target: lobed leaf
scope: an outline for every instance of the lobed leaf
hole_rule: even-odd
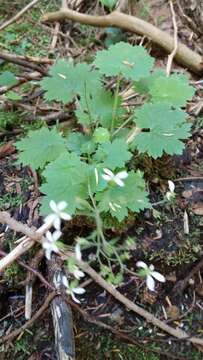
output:
[[[96,57],[94,63],[101,73],[107,76],[116,76],[123,75],[126,79],[131,80],[138,80],[149,75],[154,63],[154,59],[147,53],[146,49],[140,46],[133,46],[127,43],[123,42],[118,43],[110,46],[108,50],[104,50],[97,52]]]
[[[109,168],[113,170],[118,167],[123,167],[127,161],[131,159],[132,155],[128,150],[128,146],[124,140],[122,139],[116,139],[111,143],[112,142],[107,142],[100,145],[94,157],[95,160],[103,163],[103,167]]]
[[[78,64],[74,66],[72,62],[69,62],[63,59],[59,59],[50,69],[50,76],[44,78],[41,82],[42,87],[46,92],[44,97],[48,100],[62,101],[65,104],[72,101],[76,95],[84,94],[84,91],[88,92],[92,89],[101,87],[100,80],[100,76],[97,70],[91,70],[90,66],[86,64]]]
[[[68,213],[74,214],[78,206],[77,202],[77,198],[85,199],[88,197],[87,186],[88,165],[80,161],[80,158],[76,154],[72,153],[63,153],[59,158],[48,165],[43,172],[43,176],[45,177],[46,181],[40,188],[41,192],[45,195],[42,200],[41,212],[44,214],[48,214],[50,212],[49,205],[50,200],[54,199],[57,202],[62,201],[66,201],[68,204]]]
[[[18,161],[24,165],[30,165],[34,169],[43,168],[48,162],[53,161],[59,157],[59,155],[67,151],[65,146],[65,142],[61,135],[57,131],[55,127],[51,130],[45,127],[40,128],[42,129],[31,131],[29,132],[27,137],[18,141],[17,141],[15,145],[20,152]]]
[[[187,139],[190,135],[189,131],[190,129],[190,125],[186,123],[186,115],[182,110],[178,109],[172,109],[170,105],[162,103],[156,104],[145,104],[139,109],[135,111],[135,119],[136,125],[140,128],[146,130],[139,133],[134,140],[134,145],[138,147],[139,152],[146,152],[154,158],[162,156],[164,152],[171,155],[176,154],[180,154],[184,148],[184,144],[181,140]]]

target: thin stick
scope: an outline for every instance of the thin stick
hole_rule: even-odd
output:
[[[37,241],[42,238],[43,234],[47,231],[50,226],[51,225],[43,224],[38,230],[37,228],[36,232],[30,229],[28,233],[27,228],[27,226],[18,222],[15,220],[6,216],[9,222],[9,225],[12,229],[16,231],[20,231],[25,234],[27,235],[29,233],[29,236],[25,238],[25,239],[8,254],[2,259],[0,261],[0,273],[9,265],[30,249],[35,243]],[[0,216],[0,222],[5,223],[5,218]],[[6,212],[1,212],[0,215],[1,215]],[[19,230],[20,226],[19,224],[21,224],[21,230]],[[11,223],[10,219],[14,220]],[[39,235],[40,233],[40,237],[38,237]]]
[[[2,24],[0,27],[0,31],[4,29],[11,24],[16,21],[26,12],[34,6],[39,0],[33,0],[14,16],[10,19]]]
[[[42,22],[51,22],[69,20],[78,22],[84,24],[100,27],[118,27],[138,34],[147,36],[149,38],[155,43],[162,47],[169,53],[173,52],[174,46],[174,40],[172,36],[163,31],[159,29],[153,25],[143,20],[133,16],[122,13],[118,11],[114,11],[108,15],[100,16],[96,16],[84,14],[67,8],[54,12],[50,13],[46,13],[42,18]],[[202,56],[193,51],[184,44],[179,43],[176,53],[174,58],[180,63],[188,68],[194,72],[199,74],[203,73]]]
[[[50,65],[54,63],[54,60],[50,59],[46,57],[31,56],[25,55],[27,56],[19,55],[12,53],[4,51],[0,51],[0,58],[14,63],[18,63],[18,61],[31,62],[37,64],[48,64]]]
[[[40,232],[37,233],[29,228],[27,225],[15,220],[15,219],[11,217],[9,213],[4,211],[0,211],[0,223],[5,224],[6,224],[13,230],[17,232],[21,232],[22,233],[28,237],[36,241],[40,240],[41,236]]]
[[[0,339],[0,344],[2,344],[6,342],[6,341],[10,341],[14,339],[24,331],[28,328],[32,326],[35,321],[42,316],[49,306],[50,303],[54,298],[57,295],[56,292],[53,292],[49,294],[44,303],[40,308],[33,316],[32,318],[19,328],[15,330],[9,334],[4,336]]]
[[[173,0],[169,0],[170,8],[172,15],[172,19],[174,31],[174,48],[170,55],[168,56],[168,60],[166,68],[166,75],[169,76],[171,71],[172,65],[173,60],[177,52],[178,48],[178,29],[176,19],[176,17],[173,4]]]
[[[58,40],[58,36],[60,28],[60,23],[58,22],[56,22],[54,30],[54,32],[51,44],[50,45],[49,52],[53,52],[56,46]]]

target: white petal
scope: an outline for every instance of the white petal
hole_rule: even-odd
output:
[[[110,170],[106,168],[103,169],[104,173],[108,175],[112,178],[114,177],[114,173]]]
[[[152,264],[150,264],[149,269],[152,271],[154,271],[154,265]]]
[[[50,243],[54,241],[52,235],[53,234],[49,231],[47,231],[45,235],[47,240],[49,241],[47,242],[51,242]]]
[[[117,173],[116,177],[117,175],[120,179],[124,179],[128,177],[128,173],[126,171],[122,171],[118,173]]]
[[[51,258],[51,252],[53,252],[49,249],[48,248],[45,252],[45,255],[48,260],[52,259]]]
[[[161,274],[158,272],[154,271],[151,273],[151,277],[152,276],[157,280],[161,282],[165,282],[165,277]]]
[[[56,230],[60,230],[61,226],[61,220],[57,215],[54,220],[53,225],[54,226]]]
[[[51,240],[55,242],[56,241],[61,237],[62,233],[60,230],[58,230],[54,231],[54,233],[52,235],[53,240]]]
[[[148,275],[146,279],[146,284],[147,286],[150,291],[154,291],[155,287],[155,282],[151,275]]]
[[[118,186],[123,187],[125,186],[124,182],[118,177],[117,178],[117,174],[114,178],[114,181]]]
[[[46,241],[43,241],[42,243],[42,247],[46,250],[51,248],[50,242]]]
[[[69,288],[69,283],[67,277],[63,275],[62,280],[63,285],[67,288]]]
[[[111,181],[112,179],[113,178],[108,175],[102,174],[102,178],[107,181]]]
[[[54,221],[56,217],[56,215],[55,214],[51,214],[47,216],[46,216],[44,220],[44,221],[46,224],[51,226],[51,224],[52,226]]]
[[[66,201],[60,201],[57,205],[58,210],[61,211],[65,209],[68,205]]]
[[[174,181],[168,180],[168,184],[170,192],[174,192],[175,188],[175,184],[172,182]]]
[[[61,219],[68,221],[72,219],[72,218],[69,214],[64,212],[60,212],[60,215]]]
[[[53,200],[51,200],[49,204],[50,208],[56,213],[58,212],[58,210],[56,202]]]
[[[82,259],[81,248],[80,250],[80,245],[78,242],[75,246],[75,256],[78,261],[79,261]]]
[[[78,269],[77,269],[73,271],[73,275],[74,275],[76,279],[80,280],[80,278],[85,276],[85,274],[81,271]]]
[[[70,294],[72,298],[76,303],[80,304],[80,302],[75,296],[73,292],[70,293]]]
[[[87,291],[83,288],[77,287],[79,288],[73,288],[72,291],[73,292],[77,294],[83,294]]]
[[[137,267],[141,267],[145,269],[148,268],[147,264],[142,261],[138,261],[136,264]]]

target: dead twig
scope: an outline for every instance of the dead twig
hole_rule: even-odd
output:
[[[54,50],[56,46],[58,39],[59,32],[60,28],[60,23],[58,22],[56,22],[53,35],[52,41],[50,45],[49,52],[50,53],[52,53]]]
[[[24,14],[36,4],[39,0],[33,0],[14,16],[10,19],[3,23],[0,27],[0,31],[4,29],[8,26],[12,24],[12,23],[16,21]]]
[[[177,282],[172,290],[172,291],[175,295],[180,294],[184,291],[188,284],[188,282],[203,266],[203,256],[198,263],[195,266],[184,279],[180,280]]]
[[[174,50],[174,41],[173,37],[149,23],[143,20],[133,16],[122,13],[118,11],[114,11],[108,15],[100,16],[96,16],[84,14],[67,8],[68,9],[62,9],[58,11],[50,13],[46,13],[42,18],[42,22],[51,22],[69,20],[78,22],[84,24],[100,27],[118,27],[147,37],[170,53]],[[188,68],[194,72],[199,74],[203,73],[203,69],[202,56],[188,48],[186,45],[179,43],[176,53],[174,58],[180,63]]]
[[[27,226],[27,225],[20,222],[11,217],[9,213],[4,211],[0,211],[0,223],[8,225],[10,228],[16,232],[20,232],[27,236],[28,237],[36,241],[40,240],[41,238],[41,233],[34,231]]]
[[[34,245],[36,241],[40,241],[40,240],[43,236],[43,234],[47,231],[50,226],[51,225],[48,226],[45,222],[40,228],[35,231],[29,229],[27,225],[21,223],[12,218],[11,218],[9,214],[5,212],[0,212],[0,222],[4,224],[5,223],[7,224],[15,231],[21,232],[27,236],[22,239],[21,243],[17,246],[8,254],[2,259],[0,261],[0,272],[1,272],[8,266],[26,252]]]
[[[18,260],[16,260],[19,265],[30,272],[34,274],[32,275],[38,277],[43,284],[48,288],[52,290],[56,290],[55,289],[43,276],[43,275],[34,268],[33,268],[29,265],[25,264],[24,262],[17,259]],[[25,285],[30,281],[24,280],[18,284],[22,286]],[[4,251],[0,250],[0,256],[5,256],[7,255]]]
[[[170,8],[172,15],[172,19],[174,31],[174,48],[170,55],[169,54],[166,68],[166,75],[169,76],[171,71],[172,65],[173,60],[177,52],[178,48],[178,29],[176,19],[176,17],[173,4],[173,0],[169,0]]]
[[[46,57],[30,56],[26,55],[26,56],[14,54],[15,53],[11,53],[4,51],[0,51],[0,58],[11,62],[20,61],[31,62],[36,64],[45,65],[47,64],[50,65],[54,63],[54,60],[50,59]]]
[[[49,306],[50,303],[54,298],[57,294],[56,292],[52,292],[46,297],[45,301],[38,311],[34,314],[32,318],[19,328],[15,330],[9,334],[2,337],[1,336],[0,343],[1,345],[7,341],[10,341],[14,339],[23,332],[27,329],[32,326],[35,321],[42,316]]]
[[[2,59],[15,64],[22,66],[26,68],[29,68],[38,72],[44,75],[47,75],[47,70],[38,65],[41,64],[46,64],[42,62],[33,61],[34,57],[26,57],[8,53],[6,52],[2,52],[1,50],[0,55],[0,59]],[[53,63],[54,62],[50,60],[49,64]],[[38,59],[39,61],[39,58]],[[46,63],[47,65],[47,62]]]

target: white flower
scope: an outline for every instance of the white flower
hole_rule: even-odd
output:
[[[103,179],[107,181],[107,182],[111,181],[115,183],[119,186],[121,187],[125,186],[124,182],[121,180],[128,177],[128,173],[125,171],[118,172],[116,175],[110,170],[106,168],[103,169],[104,173],[105,174],[102,174]]]
[[[175,191],[174,193],[175,188],[175,184],[172,182],[174,181],[168,180],[169,191],[166,193],[166,197],[168,201],[171,201],[174,197],[175,199]]]
[[[85,276],[85,274],[75,265],[73,269],[72,273],[76,279],[80,280],[80,278]],[[82,260],[82,256],[81,252],[80,245],[78,242],[75,247],[75,256],[76,260],[80,261]]]
[[[85,274],[80,270],[79,269],[76,265],[72,273],[77,280],[81,280],[79,279],[85,276]]]
[[[42,245],[42,246],[45,250],[45,254],[47,259],[50,260],[51,258],[51,254],[52,252],[59,253],[59,250],[56,244],[57,240],[59,239],[62,234],[61,231],[57,230],[52,233],[49,231],[46,232],[46,238],[43,240]]]
[[[142,275],[146,277],[146,284],[149,290],[154,291],[155,287],[155,283],[154,279],[155,279],[161,282],[165,282],[165,278],[163,275],[156,271],[154,271],[154,266],[152,265],[151,264],[148,268],[148,265],[142,261],[139,261],[135,264],[139,267],[140,267],[144,269]]]
[[[80,303],[80,302],[75,296],[75,294],[83,294],[85,293],[85,289],[79,287],[73,288],[70,287],[68,279],[67,280],[66,276],[63,276],[62,280],[63,284],[66,287],[67,291],[66,289],[67,294],[70,294],[72,298],[76,303]]]
[[[57,205],[55,201],[51,200],[49,204],[50,207],[53,212],[44,219],[44,222],[51,226],[53,225],[54,226],[56,230],[60,230],[61,226],[61,219],[66,220],[71,220],[71,216],[67,213],[63,211],[68,205],[65,201],[61,201]]]

